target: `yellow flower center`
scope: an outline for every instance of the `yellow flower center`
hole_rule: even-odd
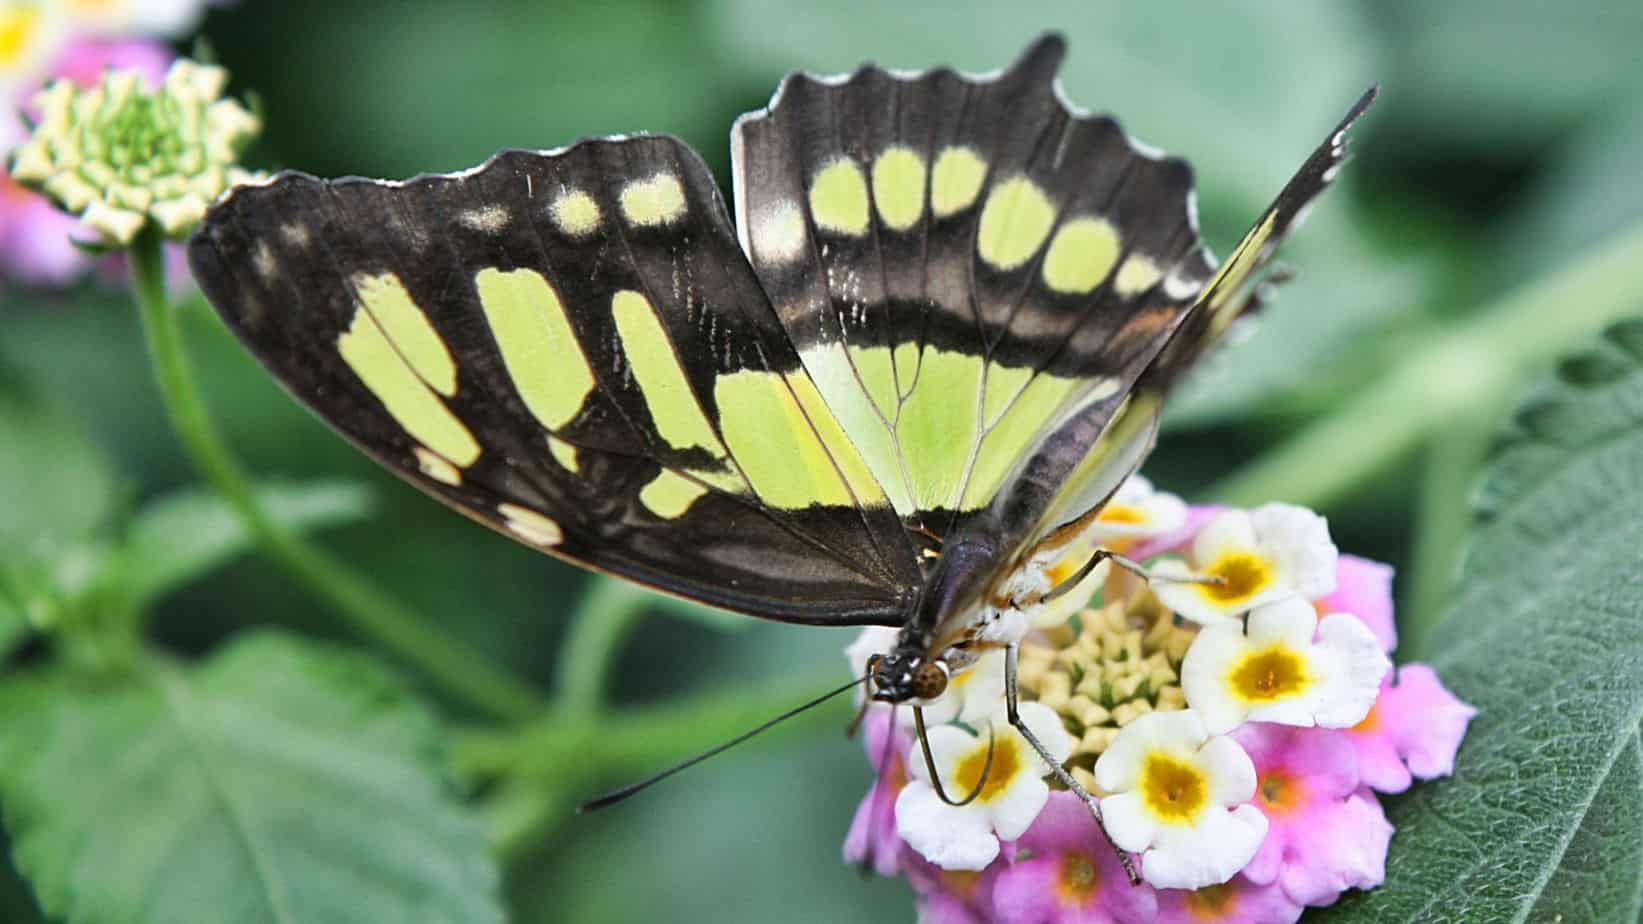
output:
[[[25,6],[0,11],[0,69],[11,69],[20,63],[36,33],[39,16],[38,10],[31,6]]]
[[[1279,770],[1272,770],[1262,775],[1258,781],[1257,796],[1268,817],[1280,817],[1296,810],[1304,800],[1304,784],[1294,776]]]
[[[1102,522],[1133,525],[1143,524],[1147,522],[1147,517],[1143,512],[1134,507],[1114,504],[1103,508],[1098,515],[1098,521]]]
[[[940,874],[940,879],[947,890],[963,899],[969,899],[974,892],[980,877],[980,871],[953,871],[943,870]]]
[[[1148,756],[1143,767],[1141,787],[1144,804],[1161,822],[1173,824],[1191,824],[1208,802],[1208,787],[1204,774],[1196,766],[1169,755],[1154,753]]]
[[[1095,893],[1099,885],[1099,874],[1097,866],[1089,856],[1075,851],[1063,854],[1056,886],[1064,905],[1081,905],[1086,903]]]
[[[1207,599],[1219,604],[1234,604],[1252,598],[1270,585],[1272,578],[1271,565],[1264,559],[1248,552],[1234,551],[1221,555],[1205,569],[1205,574],[1222,579],[1220,583],[1195,585]]]
[[[1235,693],[1247,702],[1269,703],[1292,697],[1304,691],[1311,683],[1305,660],[1295,652],[1280,645],[1250,654],[1235,666],[1228,677],[1229,683]]]
[[[1226,919],[1235,909],[1235,893],[1232,887],[1226,884],[1219,884],[1195,890],[1186,895],[1185,904],[1195,918],[1212,921]]]
[[[978,746],[960,762],[952,784],[945,787],[950,797],[960,799],[967,797],[982,781],[985,770],[985,783],[976,801],[986,803],[998,796],[1023,769],[1023,762],[1013,735],[1008,739],[1001,735],[996,738],[990,767],[988,767],[988,746],[986,737],[978,738]]]

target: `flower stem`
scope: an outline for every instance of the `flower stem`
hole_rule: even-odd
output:
[[[316,595],[326,599],[357,632],[375,640],[467,704],[499,718],[520,719],[534,714],[541,704],[536,692],[492,661],[429,625],[424,619],[300,535],[276,523],[259,502],[248,476],[216,429],[199,392],[185,347],[179,321],[166,289],[162,237],[148,228],[134,242],[130,255],[133,279],[154,373],[174,429],[195,467],[233,508],[260,547]]]
[[[1442,429],[1476,419],[1503,394],[1515,394],[1538,365],[1577,346],[1605,324],[1643,311],[1643,226],[1635,226],[1586,259],[1518,291],[1434,337],[1373,386],[1215,486],[1210,493],[1221,502],[1246,505],[1278,498],[1311,506],[1328,506]]]
[[[628,582],[596,576],[588,586],[570,622],[569,633],[561,647],[556,676],[557,687],[556,706],[568,715],[587,715],[600,710],[610,670],[620,648],[642,617],[652,593]]]

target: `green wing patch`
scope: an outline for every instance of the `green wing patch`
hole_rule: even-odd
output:
[[[556,153],[505,152],[475,171],[395,183],[285,175],[265,186],[242,189],[215,210],[189,247],[194,274],[239,337],[294,394],[354,442],[414,484],[482,522],[542,550],[710,603],[787,621],[895,623],[921,577],[918,557],[880,486],[826,406],[739,249],[711,178],[695,154],[673,138],[640,137],[586,142]]]
[[[788,77],[766,111],[742,118],[733,133],[738,224],[745,248],[814,380],[897,510],[910,524],[944,526],[955,513],[984,509],[1051,422],[1074,407],[1120,399],[1212,271],[1194,226],[1189,167],[1139,149],[1112,119],[1078,113],[1062,100],[1052,80],[1065,49],[1054,35],[1034,44],[1012,68],[982,80],[943,69],[905,77],[870,66],[842,78]]]

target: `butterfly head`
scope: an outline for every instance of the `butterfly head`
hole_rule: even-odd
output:
[[[939,697],[946,689],[952,672],[945,660],[928,656],[921,648],[898,647],[886,655],[876,655],[869,659],[868,668],[871,696],[876,701],[894,703],[928,701]]]

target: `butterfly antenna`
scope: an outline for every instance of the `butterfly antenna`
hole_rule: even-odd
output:
[[[675,765],[642,780],[584,802],[577,808],[578,814],[587,813],[616,804],[678,773],[705,761],[738,745],[779,724],[821,704],[864,683],[870,675],[865,675],[763,722],[754,728]]]

